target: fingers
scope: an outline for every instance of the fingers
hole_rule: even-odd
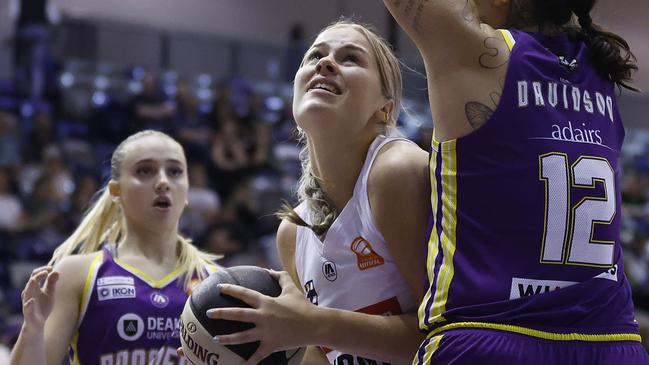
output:
[[[54,294],[56,283],[58,280],[60,276],[58,272],[50,272],[47,277],[45,285],[44,293],[47,295],[51,296]]]
[[[180,357],[184,357],[185,355],[183,350],[182,347],[178,347],[180,348],[177,348],[177,355]]]
[[[240,300],[255,308],[258,308],[264,295],[256,291],[246,288],[239,286],[228,284],[218,284],[221,293],[231,296]]]
[[[38,271],[35,270],[32,274],[24,289],[21,294],[21,299],[24,301],[29,298],[33,298],[39,293],[40,289],[40,284],[45,277],[47,277],[49,272],[48,270],[44,270]]]
[[[257,310],[252,308],[216,308],[207,310],[206,315],[208,318],[215,319],[219,319],[236,321],[254,323],[259,319],[259,314]]]
[[[234,345],[253,342],[260,340],[259,335],[255,328],[248,330],[234,333],[225,335],[218,335],[213,338],[214,342],[223,345]]]

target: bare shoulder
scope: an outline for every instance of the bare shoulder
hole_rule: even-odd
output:
[[[82,288],[85,283],[85,280],[92,264],[95,259],[102,255],[102,252],[93,252],[95,253],[68,256],[64,258],[59,262],[55,264],[54,269],[55,271],[59,272],[61,277],[60,284],[72,287],[77,287]]]
[[[297,229],[297,225],[285,219],[283,219],[280,224],[277,233],[276,241],[278,253],[284,270],[288,272],[298,287],[302,287],[299,284],[299,279],[297,273],[295,261],[296,235]]]
[[[371,169],[368,183],[374,185],[388,183],[392,182],[397,183],[406,179],[413,178],[417,180],[428,177],[428,162],[429,154],[413,143],[401,140],[389,143],[380,150]]]
[[[295,247],[296,235],[296,224],[289,221],[283,218],[277,230],[277,244],[279,250],[289,250],[294,251]]]

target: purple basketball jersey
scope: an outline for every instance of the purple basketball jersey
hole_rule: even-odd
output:
[[[129,364],[133,365],[156,364],[185,364],[185,358],[179,358],[175,350],[180,347],[179,330],[179,318],[188,295],[179,281],[180,272],[174,271],[166,277],[156,282],[139,270],[113,257],[112,250],[114,246],[109,246],[104,248],[93,262],[88,274],[82,300],[82,308],[79,327],[70,350],[71,363],[85,365],[106,365]]]
[[[433,335],[454,328],[477,328],[503,330],[553,340],[607,341],[624,340],[639,341],[630,288],[625,277],[620,244],[620,198],[618,161],[624,130],[617,108],[614,84],[596,72],[588,57],[588,49],[584,43],[570,40],[567,36],[548,37],[516,31],[501,31],[512,51],[501,100],[490,120],[478,130],[464,137],[444,142],[433,141],[431,160],[432,205],[434,218],[427,252],[428,288],[419,310],[420,327]]]

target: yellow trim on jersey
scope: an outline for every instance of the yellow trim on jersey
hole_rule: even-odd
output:
[[[89,292],[91,286],[94,282],[96,275],[96,269],[99,264],[103,261],[103,251],[100,251],[92,261],[87,274],[79,305],[79,312],[80,316],[79,320],[80,322],[83,313],[91,295]]]
[[[430,323],[444,321],[443,314],[446,310],[446,305],[450,287],[454,274],[454,258],[457,238],[456,233],[457,219],[456,215],[457,205],[457,172],[456,139],[438,143],[433,134],[431,156],[431,199],[433,219],[437,217],[439,203],[437,195],[440,188],[437,184],[441,183],[441,207],[442,211],[441,232],[437,232],[437,227],[434,221],[428,244],[428,252],[427,263],[429,284],[435,282],[435,293],[431,293],[430,287],[426,293],[418,310],[420,328],[426,329]],[[435,262],[439,253],[440,239],[443,258],[436,279],[433,275],[435,270]],[[435,173],[439,156],[442,160],[440,175],[441,181],[437,181]],[[426,320],[426,312],[429,305],[428,321]]]
[[[151,287],[156,288],[160,288],[166,285],[174,279],[180,272],[180,268],[177,268],[169,274],[160,280],[156,281],[150,276],[146,273],[141,270],[134,267],[118,259],[114,258],[114,261],[121,266],[139,277],[148,283]]]
[[[561,341],[577,341],[598,342],[621,341],[641,341],[641,336],[637,334],[629,333],[599,334],[571,333],[556,333],[543,331],[519,326],[503,324],[478,322],[458,322],[439,327],[429,333],[427,339],[435,336],[442,332],[449,330],[470,328],[477,329],[484,329],[497,330],[511,332],[548,340]]]
[[[437,206],[438,202],[437,189],[438,189],[437,182],[435,175],[435,170],[438,153],[438,144],[433,136],[432,141],[431,158],[430,156],[429,168],[431,188],[432,225],[429,240],[427,245],[428,249],[428,254],[426,259],[428,282],[432,284],[434,281],[434,270],[435,260],[438,254],[438,247],[439,243],[435,218],[437,214]],[[426,328],[427,326],[424,322],[427,304],[431,298],[431,290],[427,290],[418,310],[419,328]]]
[[[505,29],[498,29],[501,33],[510,51],[512,50],[516,42],[510,31]]]
[[[72,350],[73,348],[74,356],[72,360],[71,358],[72,364],[73,365],[80,365],[80,363],[78,351],[78,344],[79,332],[77,331],[73,338],[73,340],[71,344]]]
[[[443,255],[442,263],[439,270],[433,304],[431,308],[431,314],[430,318],[431,322],[437,322],[443,320],[442,315],[446,310],[446,305],[448,298],[449,290],[454,274],[454,257],[456,246],[456,219],[457,197],[456,140],[452,140],[440,144],[440,148],[442,152],[442,171],[441,175],[442,189],[442,226],[441,239]]]
[[[426,346],[422,365],[428,364],[432,364],[432,357],[439,347],[440,343],[442,339],[443,335],[439,335],[433,337],[430,342]],[[418,360],[418,355],[415,355],[414,362],[413,360],[413,365],[416,365]]]

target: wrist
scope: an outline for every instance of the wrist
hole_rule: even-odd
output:
[[[20,334],[27,339],[31,341],[37,341],[41,340],[44,336],[44,325],[32,324],[24,322],[22,326]]]

